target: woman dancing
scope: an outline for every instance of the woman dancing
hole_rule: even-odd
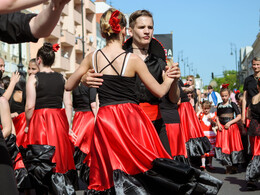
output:
[[[81,78],[89,69],[94,68],[96,72],[102,72],[104,81],[102,85],[98,90],[100,106],[97,116],[89,158],[87,163],[90,167],[89,183],[87,191],[87,194],[153,194],[174,192],[182,194],[188,191],[197,191],[198,185],[202,193],[210,192],[216,194],[222,182],[214,178],[207,187],[200,185],[196,180],[190,180],[194,175],[196,179],[202,173],[182,163],[172,160],[164,148],[153,125],[147,116],[137,103],[135,92],[135,84],[136,74],[138,74],[141,80],[152,93],[158,97],[162,97],[170,88],[172,82],[177,82],[179,75],[173,75],[174,79],[165,76],[164,82],[160,85],[149,72],[143,60],[134,54],[127,53],[122,49],[122,45],[126,32],[126,20],[123,14],[117,10],[111,8],[102,15],[100,23],[102,35],[106,38],[107,44],[104,48],[91,53],[85,58],[76,72],[72,74],[67,83],[65,89],[71,90],[78,85]]]

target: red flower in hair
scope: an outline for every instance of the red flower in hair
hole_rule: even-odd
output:
[[[118,34],[121,30],[121,28],[119,24],[120,20],[118,17],[120,12],[117,10],[113,12],[112,12],[109,22],[109,23],[111,26],[114,33]]]
[[[234,91],[235,93],[236,94],[240,93],[240,90],[236,90]]]
[[[222,84],[222,88],[228,88],[229,84]]]
[[[60,47],[59,44],[55,43],[57,44],[53,44],[53,51],[56,52],[58,51]]]

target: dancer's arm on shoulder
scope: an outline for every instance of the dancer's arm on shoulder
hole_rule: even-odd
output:
[[[164,96],[169,90],[173,81],[174,80],[165,75],[164,82],[161,84],[159,84],[156,80],[151,74],[148,69],[146,65],[141,58],[136,55],[132,54],[129,60],[129,65],[134,69],[130,70],[129,70],[131,75],[131,71],[134,75],[134,73],[138,74],[138,75],[148,90],[155,96],[160,98]]]

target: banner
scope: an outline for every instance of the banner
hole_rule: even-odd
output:
[[[165,54],[167,57],[168,58],[173,58],[173,49],[172,34],[154,34],[154,36],[163,46],[165,50]]]

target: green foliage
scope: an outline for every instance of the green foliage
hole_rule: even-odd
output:
[[[223,77],[214,78],[215,82],[216,80],[217,86],[218,87],[214,87],[214,90],[219,92],[220,90],[220,86],[223,84],[227,84],[228,82],[229,86],[229,89],[233,91],[234,89],[238,89],[238,87],[241,92],[242,92],[239,87],[237,79],[237,75],[235,70],[227,70],[223,72]]]
[[[200,75],[198,74],[196,74],[195,78],[200,78]]]

